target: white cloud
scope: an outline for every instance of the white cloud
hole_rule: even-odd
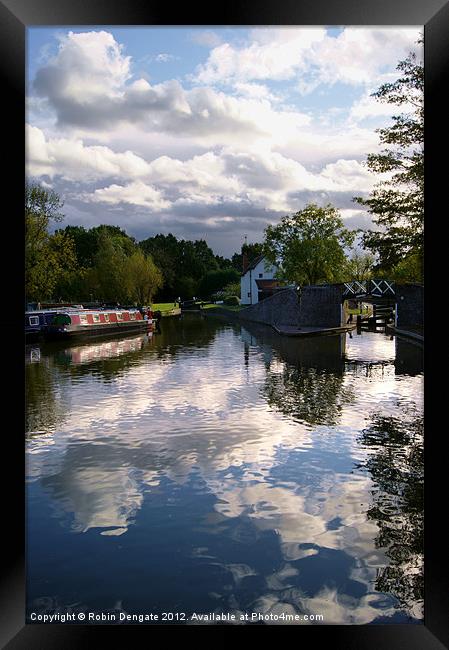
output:
[[[185,206],[216,206],[243,204],[265,210],[289,212],[297,209],[298,196],[301,192],[345,194],[366,192],[372,188],[375,179],[361,163],[353,159],[340,159],[312,172],[298,161],[261,145],[245,148],[225,147],[184,160],[162,155],[149,162],[130,151],[117,153],[105,146],[85,145],[81,139],[47,139],[40,129],[27,125],[28,170],[31,176],[57,177],[70,182],[99,183],[114,179],[118,181],[80,194],[84,201],[116,205],[125,204],[146,208],[153,212],[173,207],[178,210]]]
[[[207,30],[199,30],[192,33],[190,37],[191,41],[203,46],[211,48],[218,46],[222,42],[222,38],[215,32]]]
[[[84,197],[88,200],[116,205],[122,203],[143,207],[151,211],[157,211],[164,210],[170,206],[170,202],[166,201],[160,191],[140,181],[136,181],[123,186],[113,184],[105,188],[96,189],[93,193]]]
[[[27,156],[27,164],[30,175],[35,176],[47,175],[51,178],[59,174],[64,180],[75,181],[80,180],[86,182],[107,177],[130,178],[137,178],[148,174],[149,166],[144,160],[129,150],[122,153],[116,153],[104,146],[85,146],[80,139],[46,139],[44,133],[36,127],[27,125],[26,130]]]
[[[206,63],[198,66],[195,76],[195,80],[200,83],[221,83],[246,82],[251,80],[272,79],[280,80],[291,79],[298,70],[304,69],[307,51],[316,43],[324,39],[327,31],[323,28],[285,29],[252,30],[252,42],[244,47],[236,47],[228,43],[223,43],[212,50]]]
[[[216,33],[205,29],[191,35],[214,48],[188,86],[173,78],[156,83],[132,74],[132,59],[106,30],[61,36],[57,55],[45,59],[34,80],[35,94],[28,99],[27,156],[28,174],[49,182],[64,195],[65,205],[72,217],[87,226],[90,213],[94,224],[117,219],[127,205],[125,226],[133,235],[146,229],[143,215],[150,214],[154,228],[167,223],[184,236],[210,229],[238,239],[240,227],[258,240],[266,224],[301,208],[309,201],[331,202],[345,211],[348,224],[369,224],[367,213],[353,210],[352,196],[368,193],[377,179],[362,164],[368,153],[379,150],[379,140],[374,128],[385,123],[394,111],[369,95],[383,80],[397,78],[393,68],[414,44],[417,29],[384,28],[346,28],[334,39],[322,28],[291,28],[246,29],[241,40],[217,43]],[[341,90],[336,104],[332,104],[332,85],[337,81],[351,84],[352,108],[349,101],[341,102]],[[300,84],[306,92],[320,84],[326,84],[313,98],[302,99],[297,91]],[[162,52],[145,57],[150,64],[173,56]],[[220,38],[233,34],[233,30],[222,30]],[[325,104],[320,105],[320,93],[326,91]],[[220,89],[197,82],[218,84]]]
[[[276,29],[252,29],[250,42],[242,46],[223,43],[212,50],[206,63],[198,66],[195,79],[201,83],[210,84],[228,84],[258,80],[283,80],[297,78],[297,89],[306,94],[322,83],[331,84],[341,82],[351,84],[367,84],[383,80],[384,68],[404,57],[415,45],[420,28],[346,28],[335,38],[327,34],[324,28],[291,28]]]
[[[370,118],[390,118],[398,113],[413,112],[414,108],[412,104],[402,104],[399,110],[397,106],[384,102],[382,102],[372,95],[375,89],[373,89],[364,93],[351,107],[349,114],[349,118],[351,121],[358,122]]]
[[[229,142],[233,138],[253,139],[258,137],[286,139],[288,129],[298,129],[310,122],[310,117],[298,111],[274,111],[270,102],[271,97],[262,86],[242,86],[239,91],[245,91],[245,96],[233,97],[209,88],[197,87],[187,91],[174,79],[153,85],[143,78],[132,80],[130,72],[130,57],[124,57],[120,46],[114,40],[111,34],[103,32],[91,32],[84,34],[70,34],[60,42],[59,54],[37,72],[34,86],[39,96],[46,99],[55,112],[60,127],[80,127],[94,131],[108,129],[120,124],[135,124],[146,132],[162,132],[175,134],[179,137],[196,137],[205,141]]]
[[[61,102],[72,97],[79,97],[81,103],[90,103],[99,98],[107,97],[111,99],[120,97],[120,90],[123,85],[131,76],[130,67],[131,58],[122,54],[123,47],[116,42],[111,33],[101,31],[77,33],[70,32],[65,36],[61,36],[57,55],[48,61],[47,65],[39,69],[36,75],[35,85],[43,94],[51,92],[53,97]]]

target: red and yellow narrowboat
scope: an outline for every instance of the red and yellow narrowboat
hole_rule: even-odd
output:
[[[143,317],[140,311],[136,309],[107,309],[103,310],[85,309],[69,309],[65,311],[59,311],[53,318],[51,323],[47,327],[45,334],[47,338],[66,338],[111,335],[132,332],[145,332],[153,330],[153,320],[151,312],[146,314],[147,318]]]

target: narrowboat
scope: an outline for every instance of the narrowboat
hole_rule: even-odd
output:
[[[104,310],[98,309],[71,309],[60,311],[54,315],[50,324],[46,327],[45,334],[46,338],[51,339],[112,335],[135,332],[147,332],[153,330],[153,317],[144,318],[138,309],[108,309]]]
[[[47,310],[41,310],[29,311],[25,312],[25,334],[26,342],[32,341],[36,341],[45,335],[49,326],[52,322],[54,316],[55,316],[62,311],[57,309]]]

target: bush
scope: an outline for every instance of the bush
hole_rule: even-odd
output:
[[[224,304],[230,306],[239,306],[240,304],[240,299],[236,296],[227,296],[224,300]]]
[[[227,284],[224,288],[224,292],[225,296],[236,296],[240,298],[241,289],[241,285],[240,281],[236,281],[238,282],[234,282]]]

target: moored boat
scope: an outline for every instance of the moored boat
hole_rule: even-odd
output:
[[[40,310],[29,311],[25,312],[25,332],[26,342],[35,341],[46,335],[48,327],[52,322],[54,317],[62,311],[66,311],[68,310],[54,309],[44,309]]]
[[[65,338],[113,335],[130,332],[144,332],[153,330],[153,318],[144,319],[139,310],[135,309],[110,309],[104,310],[82,309],[69,309],[71,310],[60,311],[53,317],[51,322],[46,328],[44,335],[48,338]]]

